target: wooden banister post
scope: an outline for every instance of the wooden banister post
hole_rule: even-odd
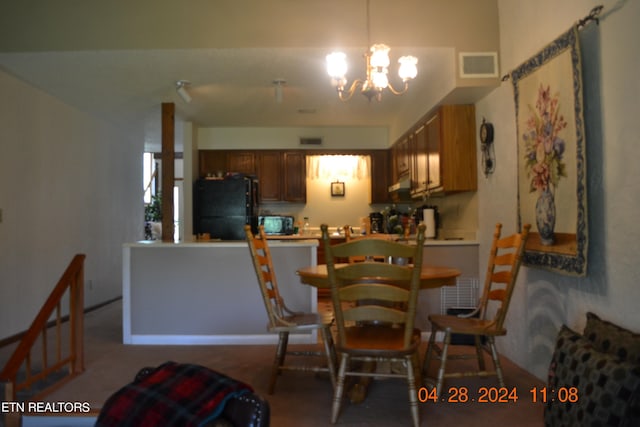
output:
[[[161,137],[162,149],[162,174],[161,178],[162,200],[162,242],[174,242],[174,219],[173,215],[174,205],[173,190],[175,178],[175,168],[174,164],[175,160],[175,126],[174,122],[175,110],[175,104],[171,103],[162,103]]]
[[[20,422],[21,414],[11,411],[4,413],[0,413],[0,421],[3,421],[6,427],[20,427]],[[15,401],[15,394],[14,390],[13,383],[8,381],[1,381],[0,385],[2,393],[1,392],[2,401],[6,402],[10,402]],[[4,421],[1,417],[4,416]]]

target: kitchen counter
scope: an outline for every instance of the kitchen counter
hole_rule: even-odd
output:
[[[247,244],[243,241],[200,241],[172,243],[142,241],[123,245],[123,343],[128,344],[276,344],[278,335],[266,332],[267,316]],[[301,286],[295,272],[300,268],[316,264],[318,243],[316,239],[301,239],[288,241],[271,241],[270,248],[281,294],[292,309],[302,311],[317,311],[317,290],[310,286]],[[315,332],[291,335],[290,343],[314,343],[318,339]]]
[[[243,241],[230,241],[213,239],[211,240],[197,240],[185,242],[176,242],[146,241],[146,240],[125,244],[124,247],[136,248],[145,248],[188,247],[201,247],[232,248],[243,247],[248,249],[247,242]],[[277,247],[318,246],[318,239],[308,236],[272,236],[267,238],[270,240],[270,246]]]
[[[457,238],[451,238],[447,239],[425,239],[425,246],[458,246],[477,245],[480,243],[476,240]],[[310,235],[306,235],[270,236],[266,237],[271,241],[280,241],[284,242],[293,241],[298,241],[312,239],[317,239],[318,241],[322,238],[320,234],[314,234]],[[344,235],[332,235],[330,237],[335,240],[344,239]]]

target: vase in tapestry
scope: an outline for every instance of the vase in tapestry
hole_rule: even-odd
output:
[[[566,143],[561,134],[568,124],[560,110],[558,94],[552,94],[550,86],[541,84],[538,90],[538,95],[535,106],[529,105],[529,114],[526,124],[526,132],[522,135],[525,146],[525,165],[530,181],[530,192],[538,192],[538,197],[535,208],[536,212],[536,221],[542,245],[553,245],[556,213],[554,194],[554,190],[558,185],[561,177],[567,177],[566,168],[563,158]]]
[[[540,237],[541,243],[544,245],[553,245],[555,241],[554,236],[554,232],[556,216],[556,210],[554,196],[551,191],[547,188],[539,194],[536,204],[536,223]]]

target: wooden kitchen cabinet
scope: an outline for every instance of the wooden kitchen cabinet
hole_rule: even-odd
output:
[[[394,182],[398,181],[403,177],[410,176],[409,142],[410,136],[406,135],[392,147],[393,174]]]
[[[230,172],[234,172],[246,174],[251,175],[256,175],[256,157],[253,151],[237,150],[227,151],[227,170]]]
[[[243,173],[258,176],[260,201],[270,203],[284,202],[299,203],[306,203],[306,158],[307,152],[303,150],[199,150],[199,169],[200,177],[221,173],[234,172]],[[371,160],[371,198],[370,203],[387,203],[391,202],[387,187],[396,180],[391,180],[395,159],[389,150],[354,150],[344,152],[348,154],[369,155]],[[320,150],[316,150],[313,154],[323,154]]]
[[[432,181],[428,186],[432,191],[454,192],[473,191],[477,190],[477,165],[475,127],[475,105],[447,105],[439,108],[435,116],[428,119],[429,127],[429,139],[434,139],[434,144],[429,153],[429,167],[434,169],[434,174],[429,174]]]
[[[306,203],[306,156],[305,152],[297,151],[299,152],[283,152],[283,160],[284,174],[281,175],[284,179],[283,186],[282,200],[287,202]]]
[[[282,153],[279,151],[265,151],[256,153],[257,161],[257,174],[259,181],[259,194],[261,202],[276,202],[282,200],[283,185],[282,178]]]
[[[201,178],[208,176],[214,176],[219,173],[226,173],[227,169],[227,160],[225,151],[217,150],[199,150],[198,154],[199,176]]]
[[[401,163],[400,154],[406,147],[411,183],[411,195],[417,198],[427,192],[444,193],[450,193],[477,190],[477,172],[475,126],[475,109],[473,105],[447,105],[440,107],[435,111],[423,118],[392,147],[392,154],[397,169]],[[395,176],[396,181],[401,176],[398,169]]]
[[[426,148],[427,168],[427,174],[426,189],[433,189],[438,188],[442,185],[441,176],[440,160],[441,144],[440,124],[441,125],[440,115],[436,114],[427,121],[425,125]]]
[[[411,194],[416,194],[421,193],[427,190],[428,182],[428,166],[427,133],[425,125],[419,125],[418,127],[411,136],[411,150],[410,150],[412,159],[411,176]]]
[[[370,152],[371,170],[371,198],[370,203],[386,203],[390,202],[388,187],[390,183],[390,171],[389,150],[373,150]]]
[[[258,176],[260,202],[285,202],[306,203],[306,159],[304,151],[260,150],[199,150],[199,170],[200,176],[214,175],[219,171],[224,173],[235,172]]]

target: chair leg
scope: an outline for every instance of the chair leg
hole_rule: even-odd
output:
[[[422,371],[422,376],[427,379],[428,373],[428,369],[430,365],[433,351],[434,351],[435,341],[437,330],[435,327],[433,327],[431,333],[423,362]]]
[[[479,369],[480,372],[485,371],[485,367],[484,356],[481,341],[481,336],[475,334],[474,338],[475,344],[478,363]]]
[[[336,423],[340,412],[342,402],[345,383],[346,370],[349,364],[349,354],[342,354],[341,357],[340,366],[337,379],[337,384],[334,393],[331,418],[331,423],[334,424]]]
[[[423,382],[421,366],[420,361],[420,357],[419,350],[412,354],[412,358],[414,377],[416,385],[416,389],[418,389],[422,386]]]
[[[325,350],[325,353],[327,357],[327,363],[329,374],[332,384],[334,391],[336,387],[336,374],[337,359],[332,335],[329,327],[321,328],[321,332]]]
[[[500,387],[505,387],[505,385],[501,365],[499,359],[498,353],[495,344],[495,338],[492,336],[488,336],[487,338],[491,352],[492,357],[498,381]]]
[[[451,339],[451,330],[448,328],[444,330],[445,334],[442,349],[440,356],[440,366],[438,370],[436,385],[436,392],[438,399],[441,395],[446,368],[446,366],[448,355],[448,349]]]
[[[414,364],[415,358],[415,354],[406,356],[407,372],[407,377],[409,397],[410,408],[414,427],[419,427],[419,411],[417,397],[416,377],[414,376],[416,366]]]
[[[268,394],[273,394],[275,387],[276,380],[284,363],[285,358],[287,350],[289,332],[279,332],[279,339],[274,360],[268,392]]]

